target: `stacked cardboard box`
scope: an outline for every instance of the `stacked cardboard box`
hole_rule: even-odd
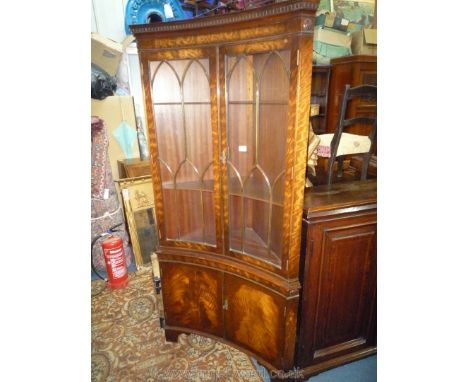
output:
[[[329,65],[330,59],[345,56],[352,54],[351,45],[352,39],[350,34],[333,29],[319,26],[314,29],[314,61],[318,64]]]
[[[314,63],[326,65],[330,63],[330,59],[355,54],[377,55],[377,29],[363,29],[363,25],[355,22],[351,22],[344,18],[338,16],[333,12],[323,11],[316,16],[316,24],[314,39]]]
[[[352,50],[353,54],[373,55],[377,55],[377,29],[363,29],[359,31],[352,34]]]

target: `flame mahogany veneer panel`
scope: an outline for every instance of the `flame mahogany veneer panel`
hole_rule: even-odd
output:
[[[222,291],[222,273],[205,268],[174,263],[169,263],[161,262],[161,270],[163,281],[163,299],[166,318],[166,324],[173,326],[191,328],[219,336],[223,336]]]

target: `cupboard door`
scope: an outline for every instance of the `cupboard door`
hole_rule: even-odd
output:
[[[161,244],[166,245],[192,247],[211,251],[216,247],[221,251],[221,240],[217,230],[220,225],[220,215],[215,210],[220,198],[217,178],[219,171],[219,160],[217,134],[216,58],[213,50],[182,50],[175,52],[156,53],[146,59],[143,69],[149,75],[149,97],[152,104],[147,105],[153,167],[153,177],[157,202],[158,221],[161,231]]]
[[[226,181],[227,195],[224,199],[227,207],[229,232],[227,244],[231,253],[272,265],[279,268],[282,264],[285,199],[285,186],[287,155],[287,142],[290,129],[290,89],[292,85],[290,64],[291,60],[291,49],[289,45],[283,41],[249,46],[225,48],[221,51],[220,59],[225,98],[225,119],[226,155]]]
[[[375,345],[376,263],[377,259],[376,246],[377,227],[375,223],[359,223],[348,221],[346,222],[337,222],[332,226],[320,226],[312,227],[313,232],[308,264],[305,273],[303,298],[301,348],[301,360],[302,366],[315,363],[364,348]]]
[[[223,336],[222,292],[222,273],[201,267],[191,266],[161,262],[161,271],[163,283],[162,291],[163,295],[164,308],[166,316],[166,324],[170,326],[193,329],[209,333],[221,337]]]
[[[254,353],[258,354],[266,360],[274,364],[279,365],[281,361],[281,352],[283,339],[284,311],[284,300],[278,295],[258,285],[225,273],[224,293],[225,323],[226,339],[243,346]]]

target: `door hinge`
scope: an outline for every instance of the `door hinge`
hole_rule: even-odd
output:
[[[227,311],[228,309],[228,300],[226,299],[224,300],[223,309]]]
[[[297,66],[299,66],[300,58],[300,51],[298,48],[297,53],[297,57],[296,55],[297,59]]]

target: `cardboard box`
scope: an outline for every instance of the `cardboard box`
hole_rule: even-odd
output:
[[[348,26],[350,22],[348,19],[343,18],[336,16],[338,17],[335,17],[332,27],[335,29],[346,32],[348,30]]]
[[[91,62],[98,67],[110,75],[115,77],[123,54],[126,48],[134,39],[133,35],[128,36],[122,43],[119,43],[95,33],[91,33]]]
[[[323,26],[332,28],[333,27],[336,15],[334,12],[328,12],[320,14],[316,17],[316,21],[315,25],[318,26]]]
[[[320,107],[320,105],[318,104],[311,104],[310,107],[310,116],[314,116],[319,115]]]
[[[363,25],[354,22],[350,22],[348,25],[347,32],[349,33],[353,33],[358,31],[362,29],[363,27]]]
[[[359,31],[352,34],[352,50],[353,54],[373,55],[377,55],[377,29],[363,29]]]
[[[316,27],[314,31],[314,43],[319,42],[339,47],[351,48],[352,36],[344,32],[339,31],[332,29],[320,27]]]
[[[347,56],[352,54],[351,47],[351,43],[352,39],[350,35],[344,32],[341,32],[337,30],[320,27],[316,27],[314,31],[314,40],[313,44],[314,56],[314,61],[318,64],[329,64],[330,59],[340,57]]]

